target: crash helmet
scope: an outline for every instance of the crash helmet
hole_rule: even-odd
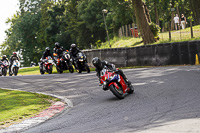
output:
[[[76,44],[71,44],[71,48],[74,49],[77,47]]]
[[[5,55],[2,56],[3,60],[4,60],[8,57]]]
[[[94,57],[92,60],[92,64],[96,67],[98,68],[102,68],[102,64],[100,59],[98,57]]]
[[[17,53],[15,52],[13,52],[13,56],[16,57],[17,55]]]
[[[46,47],[45,50],[46,53],[50,53],[50,48],[48,47]]]
[[[60,48],[60,44],[57,42],[56,41],[55,46],[56,48]]]

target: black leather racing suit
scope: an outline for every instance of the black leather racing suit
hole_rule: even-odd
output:
[[[106,66],[107,68],[114,71],[122,76],[125,81],[128,85],[132,83],[129,81],[128,80],[124,74],[122,70],[118,69],[119,70],[116,70],[115,65],[110,63],[106,61],[101,61],[101,66],[95,68],[96,73],[97,71],[97,75],[99,79],[99,82],[101,78],[100,75],[101,70]]]

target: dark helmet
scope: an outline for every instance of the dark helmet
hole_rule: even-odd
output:
[[[97,57],[94,57],[92,60],[93,65],[98,68],[101,68],[102,66],[101,60]]]
[[[45,52],[49,52],[50,54],[50,48],[48,47],[46,47]]]
[[[71,44],[71,48],[74,49],[77,47],[76,44]]]
[[[8,56],[4,55],[1,57],[5,60],[7,57]]]
[[[57,41],[55,44],[55,47],[60,48],[60,45]]]
[[[16,52],[15,52],[13,52],[13,56],[15,56],[16,58],[17,54]]]

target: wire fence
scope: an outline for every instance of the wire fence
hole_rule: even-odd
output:
[[[200,38],[200,25],[198,26],[193,25],[191,21],[184,26],[187,28],[183,29],[182,28],[179,24],[177,30],[170,30],[172,29],[176,29],[174,28],[175,27],[171,28],[171,22],[169,22],[165,23],[163,27],[162,26],[160,32],[159,37],[159,41],[172,41],[187,40],[193,38]],[[133,23],[134,24],[123,25],[125,26],[120,27],[119,32],[119,37],[140,37],[139,34],[139,30],[137,29],[137,25]]]

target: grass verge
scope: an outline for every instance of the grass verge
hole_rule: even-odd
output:
[[[160,40],[150,45],[163,43],[178,42],[189,41],[196,40],[200,40],[200,25],[198,25],[193,27],[193,34],[194,38],[191,38],[191,28],[189,27],[183,30],[181,30],[175,31],[177,30],[171,31],[171,41],[169,41],[169,32],[164,32],[159,34],[159,36]],[[141,46],[145,44],[142,42],[142,38],[124,37],[118,38],[120,37],[114,37],[114,38],[110,40],[110,45],[111,43],[112,48],[129,47]],[[105,42],[104,44],[103,42],[99,48],[99,49],[110,48],[108,42]]]
[[[48,108],[52,103],[56,101],[60,101],[61,100],[50,96],[49,96],[41,94],[27,92],[21,91],[17,91],[1,89],[0,90],[0,129],[4,128],[12,124],[17,123],[25,119],[25,118],[29,118],[35,115],[39,112]]]
[[[42,75],[40,73],[39,66],[34,66],[36,67],[32,67],[24,68],[19,70],[18,75]],[[59,74],[58,73],[55,66],[53,66],[53,72],[51,73],[55,74]],[[65,70],[65,71],[62,72],[64,73],[69,73],[69,70]],[[91,71],[95,71],[95,68],[90,68]],[[76,71],[74,68],[74,73],[76,73]],[[49,73],[44,73],[47,74]]]

